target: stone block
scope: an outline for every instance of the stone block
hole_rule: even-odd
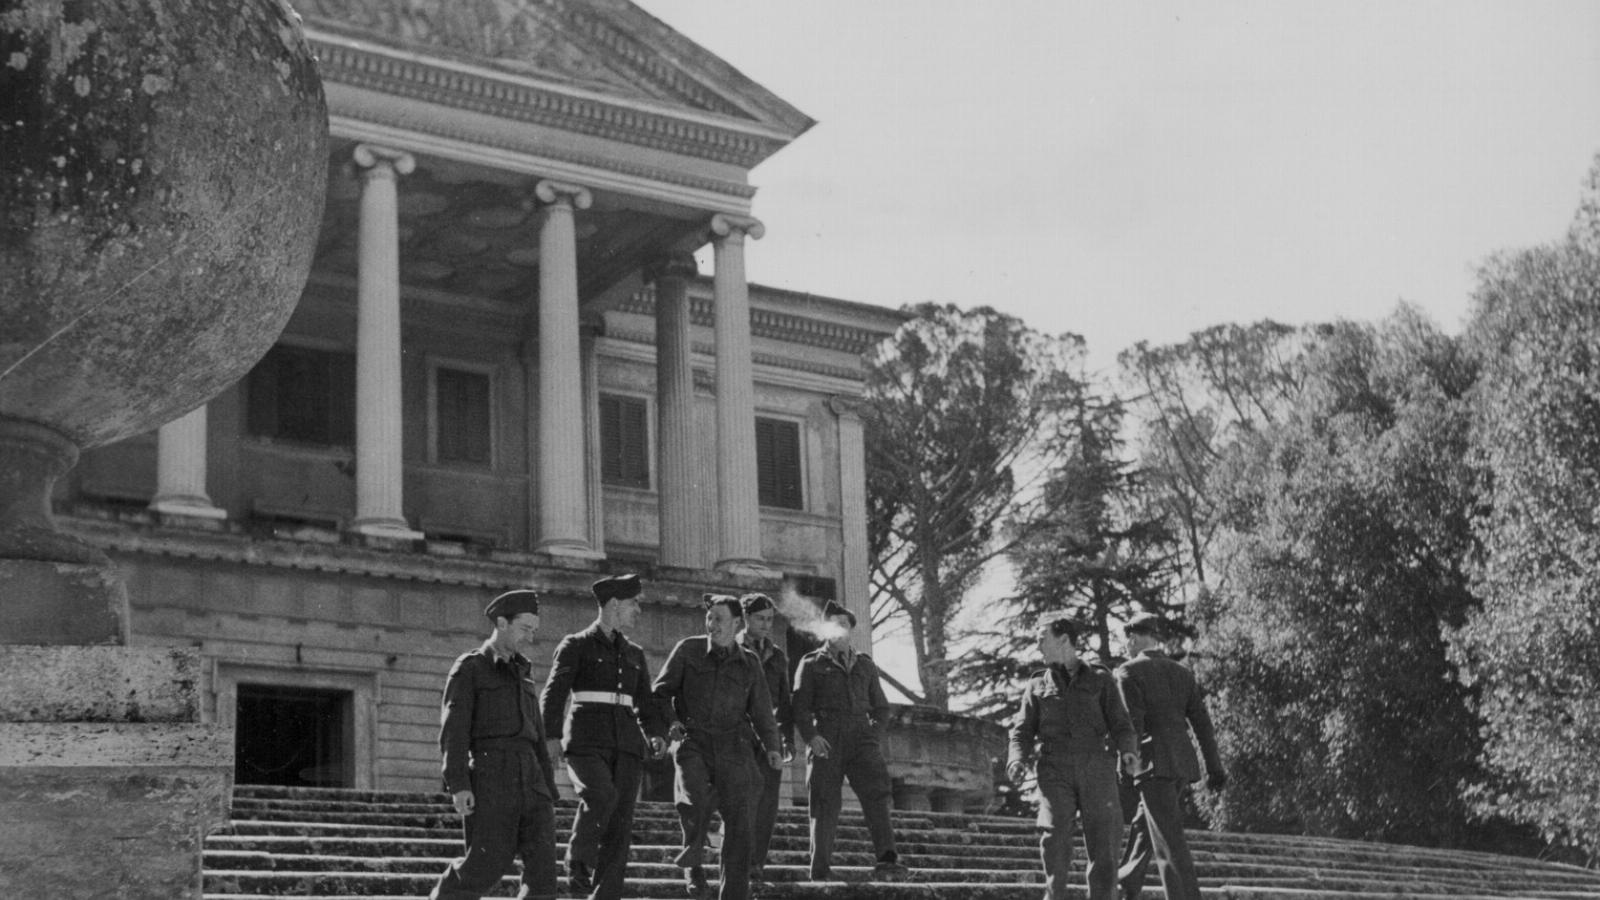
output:
[[[0,646],[0,722],[186,722],[199,720],[201,661],[191,650],[154,647],[59,646]]]
[[[126,644],[128,636],[128,603],[125,589],[113,566],[15,559],[0,560],[0,644]]]

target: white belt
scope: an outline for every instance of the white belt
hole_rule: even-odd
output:
[[[613,704],[628,707],[634,707],[633,697],[629,694],[615,692],[597,691],[574,691],[571,696],[574,703],[600,703]]]

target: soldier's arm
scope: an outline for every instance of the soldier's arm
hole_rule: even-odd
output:
[[[452,794],[471,789],[469,763],[470,736],[475,696],[475,685],[471,668],[466,665],[468,657],[458,659],[448,674],[441,704],[441,722],[439,739],[443,777],[446,790]]]
[[[1141,739],[1147,734],[1145,704],[1142,687],[1138,679],[1131,674],[1125,667],[1118,667],[1113,674],[1118,692],[1127,718],[1136,734]]]
[[[1025,766],[1033,753],[1037,737],[1038,721],[1038,707],[1031,683],[1023,687],[1020,698],[1020,712],[1008,735],[1008,746],[1007,765],[1008,775],[1020,766]]]
[[[783,749],[774,714],[770,693],[767,687],[765,674],[762,670],[759,662],[752,654],[750,658],[754,669],[754,676],[752,686],[747,698],[747,716],[754,727],[764,749],[768,752],[782,753]]]
[[[652,732],[647,727],[647,733],[657,734],[666,732],[670,726],[679,723],[673,701],[682,692],[683,678],[683,663],[685,642],[680,642],[671,652],[650,689],[649,695],[654,700],[651,704],[660,720],[658,732]]]
[[[791,706],[796,727],[803,742],[809,744],[817,734],[812,708],[813,698],[813,675],[807,659],[802,659],[796,672]]]
[[[795,729],[795,719],[792,687],[787,678],[787,656],[780,655],[779,677],[768,684],[769,690],[774,693],[775,716],[780,738],[786,747],[790,747]]]
[[[559,643],[554,653],[551,669],[541,696],[542,716],[544,720],[549,740],[560,740],[563,736],[566,706],[570,693],[580,655],[578,643],[569,635]]]
[[[1224,770],[1221,760],[1214,729],[1204,697],[1204,690],[1197,683],[1193,686],[1186,708],[1186,717],[1195,736],[1205,763],[1208,779],[1214,781],[1222,777]]]
[[[1137,757],[1139,749],[1142,732],[1136,731],[1118,685],[1107,682],[1101,693],[1101,704],[1106,723],[1114,744],[1121,754]]]

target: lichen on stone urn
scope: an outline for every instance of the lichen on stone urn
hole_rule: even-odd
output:
[[[294,12],[278,0],[11,0],[0,12],[0,238],[0,418],[50,428],[77,447],[91,447],[148,430],[199,405],[245,374],[280,334],[304,286],[322,213],[327,167],[327,110],[314,58]]]

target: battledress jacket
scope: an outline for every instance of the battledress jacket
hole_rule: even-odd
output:
[[[535,685],[528,662],[518,657],[515,662],[497,663],[489,642],[459,657],[448,674],[441,709],[440,746],[445,790],[452,793],[471,789],[471,756],[475,746],[482,748],[492,741],[503,746],[526,743],[538,762],[551,800],[558,797]]]
[[[619,752],[643,758],[646,754],[646,735],[665,736],[666,722],[653,698],[643,649],[617,630],[609,639],[597,622],[582,631],[566,636],[557,646],[543,696],[543,713],[552,738],[561,738],[563,751],[568,756]],[[570,698],[571,716],[564,720],[563,713]]]
[[[1191,728],[1204,756],[1208,772],[1222,772],[1214,728],[1204,700],[1204,693],[1191,670],[1159,650],[1147,650],[1116,668],[1115,677],[1134,729],[1141,738],[1141,754],[1149,776],[1179,779],[1185,782],[1198,782],[1202,773],[1188,732]]]
[[[1098,666],[1081,662],[1070,675],[1064,666],[1050,666],[1034,673],[1023,688],[1020,715],[1009,736],[1008,765],[1028,762],[1037,746],[1038,757],[1138,751],[1136,734],[1111,674]]]

